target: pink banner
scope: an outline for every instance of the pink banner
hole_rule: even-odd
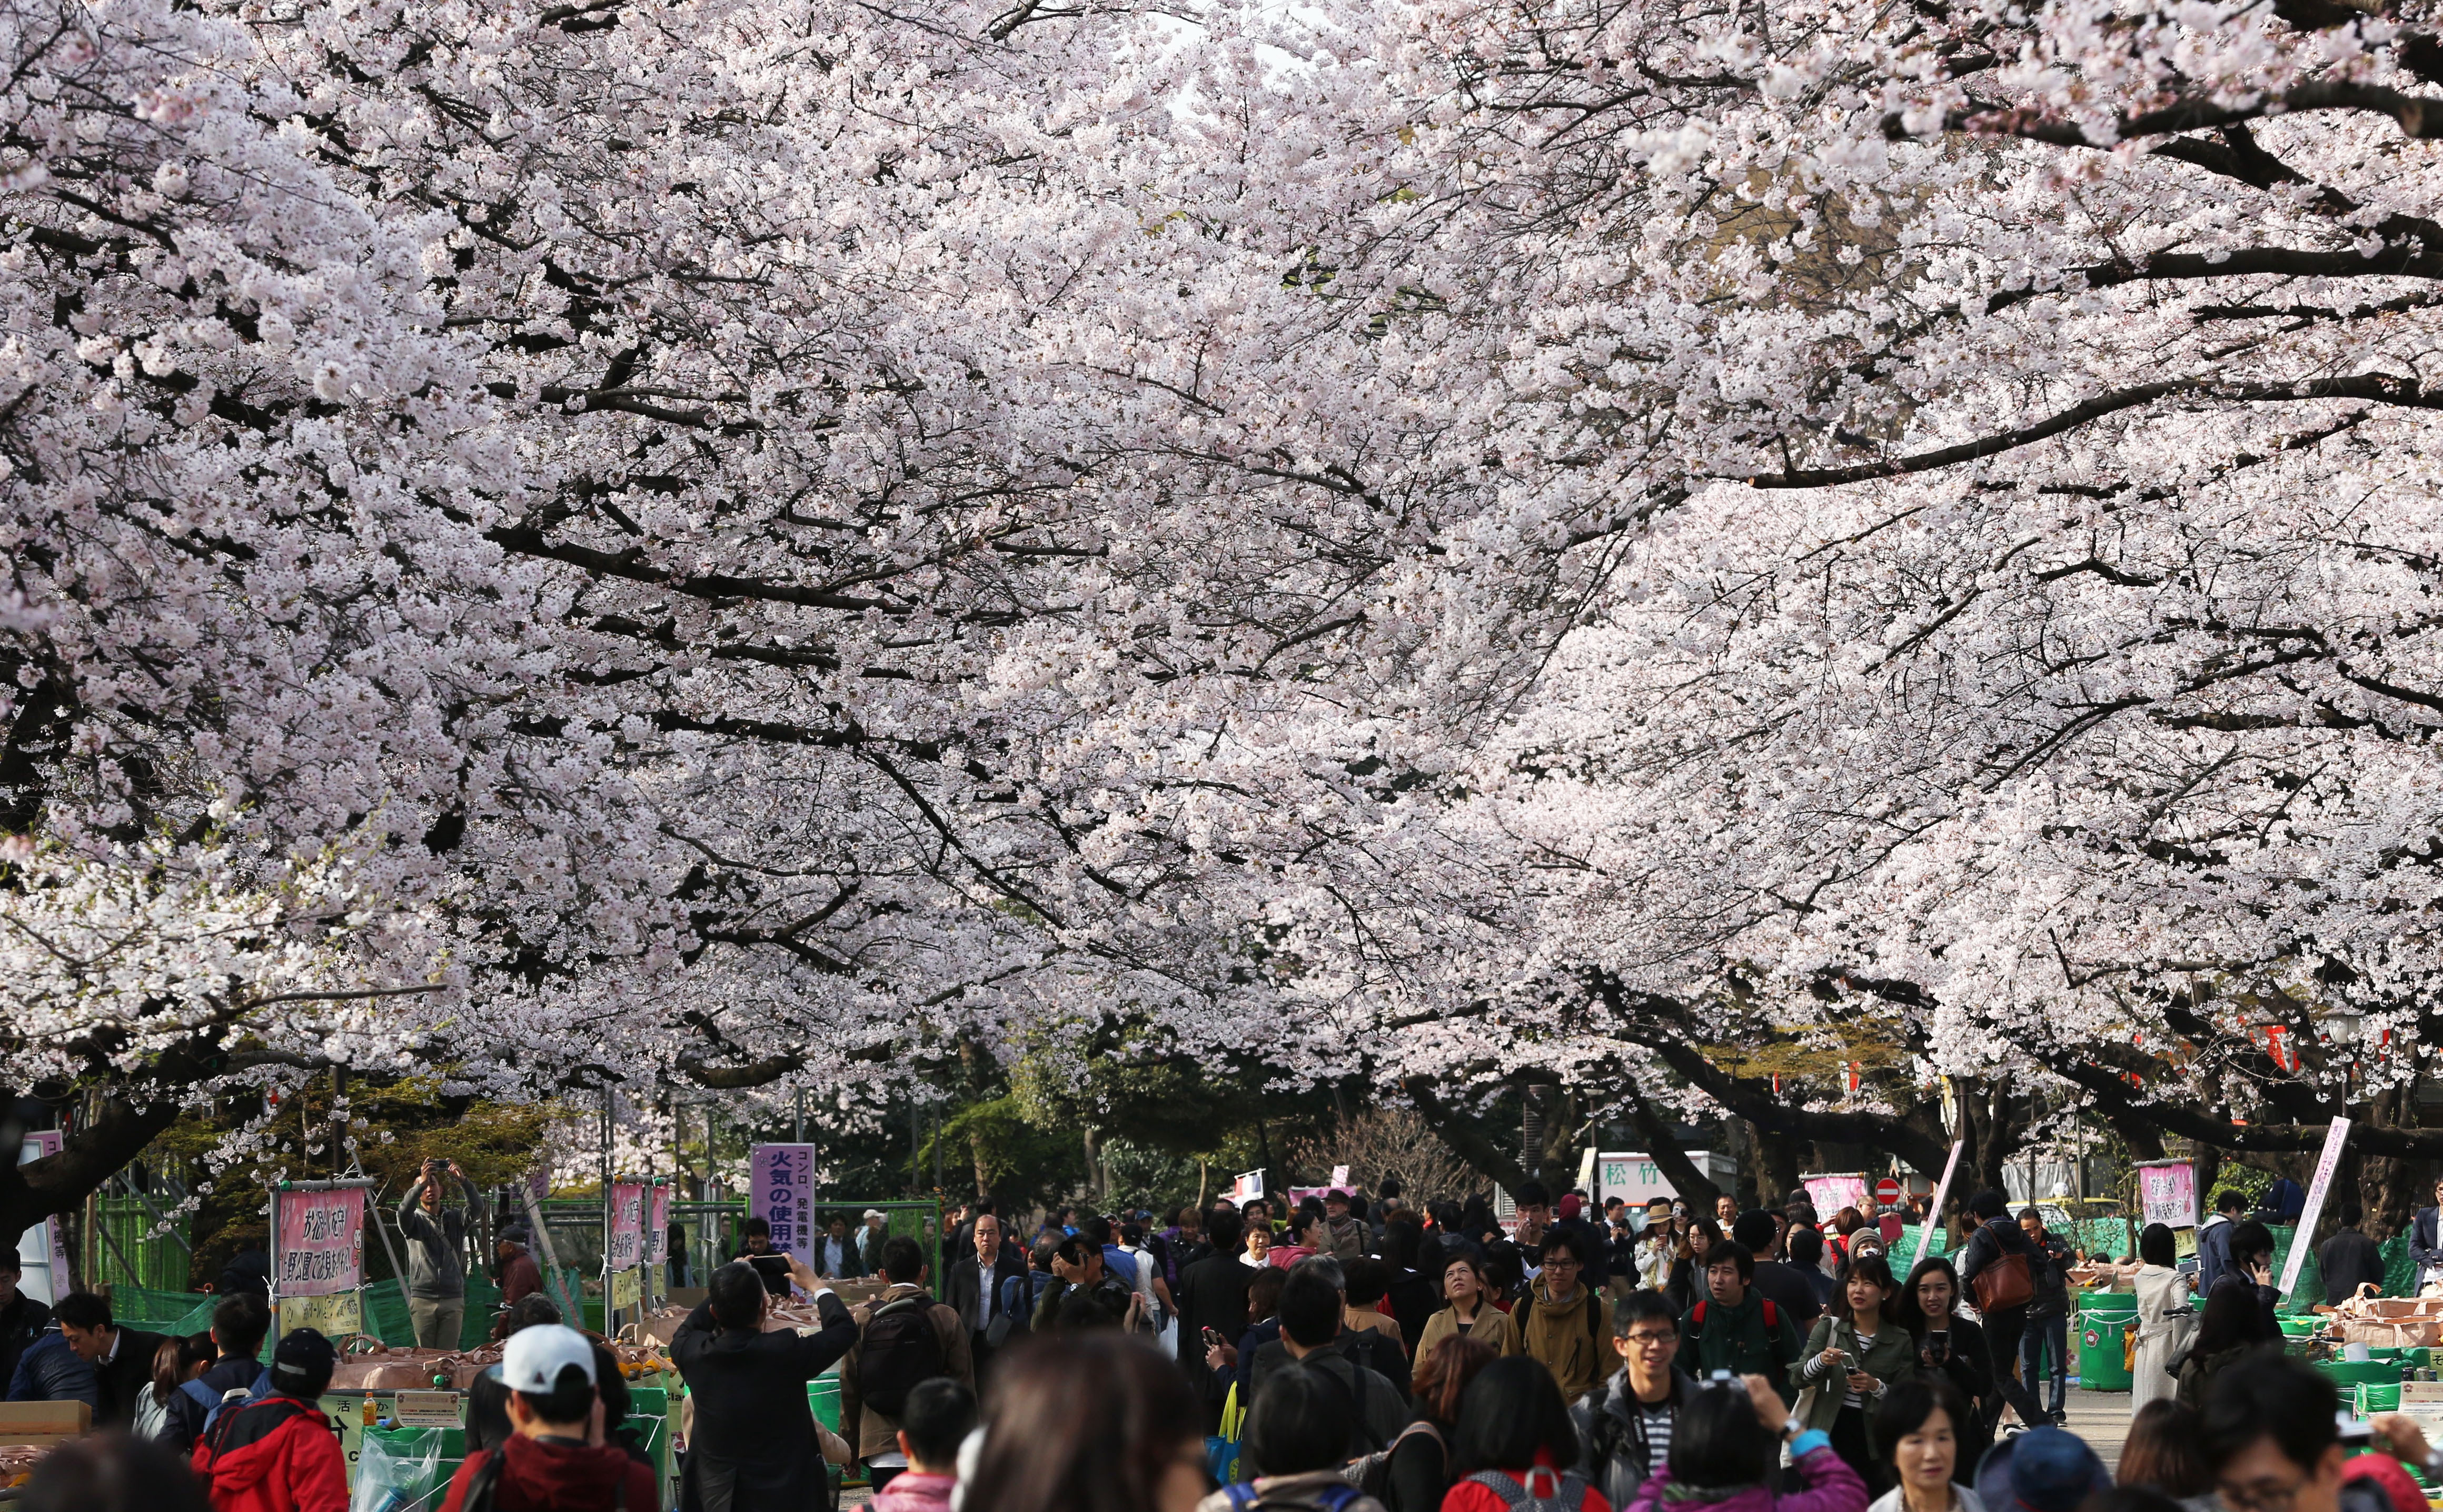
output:
[[[1863,1208],[1868,1189],[1866,1179],[1863,1173],[1831,1173],[1802,1177],[1802,1184],[1820,1218],[1828,1226],[1832,1218],[1844,1208]]]
[[[644,1261],[649,1264],[661,1264],[668,1261],[668,1239],[670,1189],[668,1184],[656,1184],[650,1188],[646,1227],[643,1239]]]
[[[2195,1227],[2197,1220],[2194,1166],[2186,1161],[2172,1163],[2145,1163],[2138,1166],[2142,1220],[2147,1224],[2161,1224],[2174,1228]]]
[[[609,1263],[613,1270],[633,1268],[642,1263],[643,1212],[646,1189],[641,1183],[615,1183],[612,1188],[613,1203],[613,1225],[611,1234]]]
[[[283,1299],[326,1295],[354,1290],[360,1284],[365,1191],[361,1187],[322,1190],[275,1190],[273,1194],[277,1269],[273,1279],[275,1295]]]

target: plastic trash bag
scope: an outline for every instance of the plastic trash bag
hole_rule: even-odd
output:
[[[393,1437],[367,1432],[361,1442],[349,1512],[435,1512],[445,1499],[447,1484],[441,1474],[443,1434],[437,1430]]]

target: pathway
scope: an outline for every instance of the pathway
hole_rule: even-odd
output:
[[[2131,1414],[2131,1398],[2128,1392],[2090,1392],[2072,1387],[2066,1399],[2067,1428],[2085,1440],[2097,1453],[2108,1469],[2116,1469]],[[871,1500],[870,1493],[860,1488],[844,1491],[841,1506],[845,1509],[866,1505]]]
[[[2092,1392],[2073,1388],[2067,1393],[2066,1404],[2068,1429],[2082,1437],[2097,1453],[2108,1468],[2116,1467],[2126,1436],[2131,1411],[2130,1392]]]

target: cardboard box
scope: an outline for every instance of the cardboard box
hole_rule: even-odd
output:
[[[58,1402],[0,1402],[0,1445],[53,1444],[86,1434],[91,1430],[92,1407],[81,1401]]]

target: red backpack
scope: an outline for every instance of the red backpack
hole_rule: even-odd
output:
[[[1769,1329],[1777,1329],[1778,1324],[1777,1312],[1773,1301],[1769,1298],[1760,1298],[1765,1321]],[[1700,1330],[1704,1323],[1708,1301],[1699,1300],[1691,1310],[1691,1319]]]

